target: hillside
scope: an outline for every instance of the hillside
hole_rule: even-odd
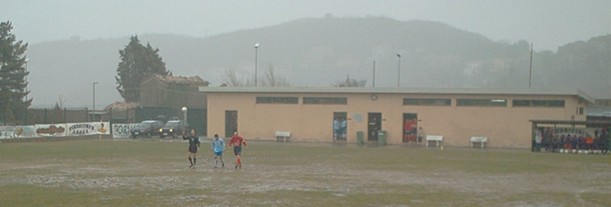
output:
[[[381,17],[351,18],[326,17],[303,19],[268,27],[239,31],[203,38],[174,35],[144,34],[139,36],[140,40],[160,49],[160,54],[170,70],[176,75],[197,75],[217,86],[225,82],[227,70],[235,71],[242,80],[253,80],[255,55],[254,43],[261,43],[257,51],[259,82],[263,82],[265,71],[271,67],[280,76],[285,77],[292,86],[328,86],[347,77],[367,81],[369,87],[372,83],[373,61],[376,62],[376,87],[393,87],[397,85],[398,53],[401,53],[401,87],[474,87],[497,88],[527,88],[529,80],[529,43],[522,41],[516,43],[496,42],[478,34],[458,29],[442,23],[426,21],[411,21],[403,22]],[[130,39],[126,37],[111,39],[81,40],[77,39],[31,44],[28,51],[31,93],[35,105],[49,106],[64,98],[65,105],[91,107],[93,81],[99,82],[96,89],[97,108],[121,99],[117,91],[114,77],[119,59],[119,50],[123,49]],[[611,42],[611,36],[607,35],[565,45],[557,51],[544,51],[534,54],[532,88],[579,88],[598,97],[611,97],[611,71],[609,67]]]

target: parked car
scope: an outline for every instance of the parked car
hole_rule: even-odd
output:
[[[130,130],[130,131],[132,138],[136,138],[141,135],[143,135],[149,138],[155,135],[159,135],[159,129],[164,126],[163,122],[158,120],[147,120],[143,121],[137,126]]]
[[[166,136],[170,136],[175,139],[178,135],[182,135],[183,131],[184,131],[188,128],[188,124],[182,120],[169,120],[165,125],[165,126],[160,129],[159,130],[159,134],[160,138],[165,138]]]

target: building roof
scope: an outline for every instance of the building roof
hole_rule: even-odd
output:
[[[126,110],[135,108],[139,106],[139,104],[134,102],[115,102],[105,107],[104,110],[110,110],[108,109],[117,110]]]
[[[202,79],[201,77],[197,76],[176,76],[170,75],[166,76],[156,75],[142,82],[144,83],[153,80],[158,80],[164,83],[169,84],[181,84],[199,86],[208,86],[209,82]]]
[[[297,87],[200,87],[198,91],[206,93],[333,93],[374,94],[452,94],[459,95],[463,94],[470,95],[551,95],[563,95],[576,96],[590,103],[594,103],[594,99],[582,91],[577,89],[509,89],[487,88],[406,88],[384,87]]]

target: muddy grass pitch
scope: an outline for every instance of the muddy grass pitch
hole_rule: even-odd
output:
[[[73,141],[0,143],[0,206],[538,206],[611,206],[611,155],[536,153],[523,149],[496,149],[446,148],[442,150],[417,146],[365,146],[301,143],[280,143],[251,141],[243,153],[243,168],[239,170],[233,168],[234,157],[230,149],[225,152],[225,168],[213,168],[208,142],[202,142],[196,169],[188,169],[187,144],[181,140],[163,140],[157,139],[129,140],[92,139]]]

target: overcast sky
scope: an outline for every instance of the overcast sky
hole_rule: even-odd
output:
[[[268,26],[308,17],[322,17],[326,14],[341,17],[383,16],[402,21],[417,20],[431,20],[445,23],[461,29],[481,34],[493,40],[503,40],[511,42],[522,40],[533,42],[536,50],[547,49],[554,50],[564,44],[597,36],[611,34],[611,0],[257,0],[181,0],[177,1],[163,0],[0,0],[0,21],[12,21],[17,39],[32,43],[56,40],[62,40],[77,36],[83,39],[111,38],[128,36],[134,34],[168,33],[202,37],[239,30]]]

